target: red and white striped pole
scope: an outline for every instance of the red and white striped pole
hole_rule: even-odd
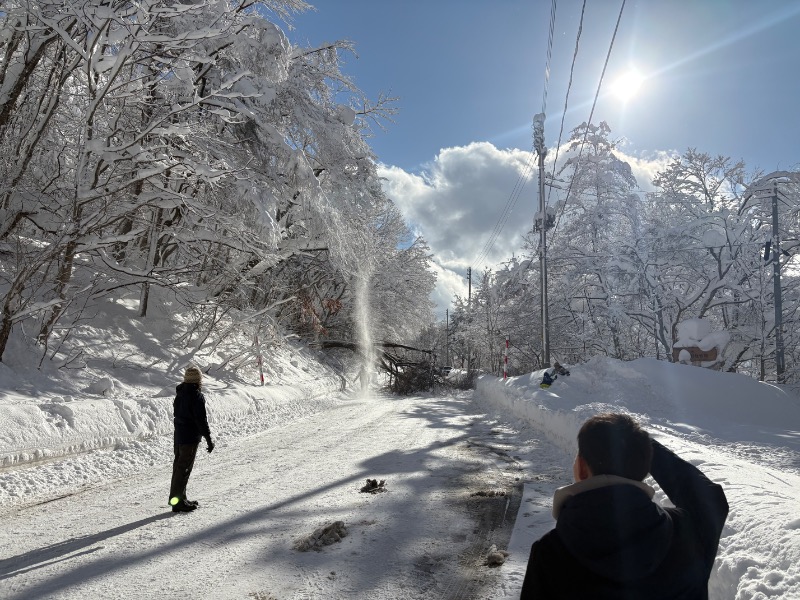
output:
[[[504,382],[507,378],[507,372],[508,356],[509,340],[509,336],[506,336],[505,350],[504,361]]]
[[[263,387],[264,384],[263,363],[262,356],[260,351],[260,347],[257,332],[254,337],[257,354],[257,362],[259,369],[260,378],[260,382]]]

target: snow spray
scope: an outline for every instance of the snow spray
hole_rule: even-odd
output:
[[[356,315],[359,338],[359,345],[362,350],[361,354],[362,364],[360,370],[360,387],[362,391],[362,396],[366,396],[369,382],[375,363],[375,351],[374,351],[370,318],[371,313],[370,309],[369,286],[372,271],[368,269],[361,269],[356,276]]]

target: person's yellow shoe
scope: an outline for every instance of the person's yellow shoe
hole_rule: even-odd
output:
[[[186,501],[182,499],[177,497],[170,498],[170,504],[172,507],[172,512],[190,512],[196,509],[197,505]]]

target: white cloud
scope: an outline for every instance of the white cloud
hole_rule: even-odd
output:
[[[437,277],[437,283],[436,287],[430,299],[437,304],[437,316],[443,317],[447,308],[451,305],[456,295],[466,299],[468,292],[468,285],[466,279],[461,275],[450,269],[443,267],[435,262],[433,267]]]
[[[667,151],[659,151],[638,156],[629,155],[618,150],[614,152],[618,158],[626,162],[631,166],[632,172],[637,181],[639,188],[645,191],[652,191],[655,189],[652,184],[652,180],[658,172],[664,170],[666,167],[680,153]]]
[[[384,189],[403,212],[410,224],[422,233],[443,266],[464,271],[478,260],[509,204],[513,205],[500,234],[493,243],[484,263],[491,266],[519,248],[522,234],[531,226],[534,210],[535,188],[530,177],[536,173],[530,169],[531,153],[518,150],[501,150],[486,141],[466,146],[442,149],[433,162],[426,165],[420,175],[410,174],[395,167],[383,167],[379,173],[386,178]]]
[[[465,297],[467,293],[466,272],[471,265],[476,276],[486,267],[492,268],[514,255],[521,255],[524,235],[531,230],[534,215],[538,210],[538,175],[536,161],[530,152],[516,149],[499,149],[487,142],[477,142],[461,147],[443,148],[432,162],[425,165],[418,175],[394,166],[380,165],[379,170],[385,192],[394,201],[414,231],[425,238],[432,249],[438,280],[432,299],[437,305],[437,316],[442,319],[455,294]],[[651,157],[636,157],[617,152],[620,158],[630,163],[641,189],[649,190],[653,175],[667,164],[672,155],[658,152]]]
[[[432,298],[438,305],[437,316],[442,316],[456,294],[466,296],[466,271],[471,265],[476,274],[486,266],[492,267],[520,250],[523,235],[531,228],[537,201],[535,164],[529,152],[518,150],[501,150],[486,141],[465,146],[442,149],[434,161],[426,165],[421,174],[413,174],[392,166],[380,166],[379,173],[384,179],[384,190],[400,209],[411,227],[426,239],[431,248],[439,271],[437,289]]]

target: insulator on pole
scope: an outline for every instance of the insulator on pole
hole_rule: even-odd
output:
[[[533,129],[534,147],[541,156],[545,151],[544,132],[545,113],[538,113],[533,118]]]

